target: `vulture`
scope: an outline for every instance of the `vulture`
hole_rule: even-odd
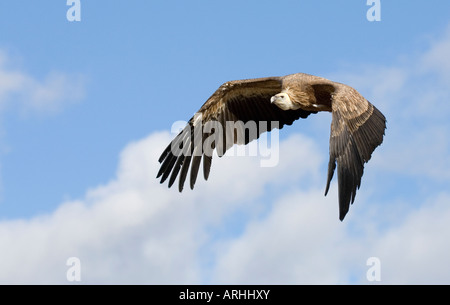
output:
[[[332,118],[329,145],[329,156],[328,171],[325,192],[326,197],[328,190],[337,165],[339,220],[343,220],[355,198],[356,192],[360,186],[365,162],[369,161],[374,150],[382,143],[386,127],[386,118],[380,111],[352,87],[320,77],[302,73],[298,73],[279,77],[270,77],[229,81],[220,86],[189,121],[186,126],[172,141],[162,153],[159,159],[161,166],[157,176],[162,184],[169,178],[168,187],[172,186],[178,177],[178,188],[181,193],[189,173],[190,188],[193,189],[202,160],[204,180],[208,179],[212,162],[213,150],[220,157],[235,144],[246,144],[258,138],[262,133],[271,131],[274,127],[280,129],[285,125],[290,125],[299,118],[305,119],[310,115],[319,112],[331,112]]]

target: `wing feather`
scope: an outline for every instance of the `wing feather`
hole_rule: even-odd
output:
[[[182,166],[180,175],[179,180],[179,191],[182,192],[187,175],[189,168],[189,166],[191,162],[192,156],[188,155],[190,156],[180,156],[177,158],[184,158],[184,161]]]
[[[374,106],[363,97],[354,89],[346,85],[338,84],[336,92],[332,96],[332,119],[330,139],[330,155],[325,196],[328,192],[337,163],[339,207],[339,217],[342,222],[349,209],[349,207],[354,201],[357,189],[359,189],[364,169],[364,164],[370,160],[372,154],[376,147],[382,143],[386,125],[386,120],[383,114]]]
[[[313,112],[302,110],[292,110],[284,111],[270,103],[270,98],[282,90],[282,76],[228,82],[220,86],[199,110],[195,116],[191,118],[184,130],[176,137],[160,156],[159,161],[162,165],[158,173],[157,178],[161,177],[161,184],[170,176],[169,188],[179,175],[179,189],[181,193],[190,168],[190,187],[194,188],[201,160],[203,160],[203,174],[206,181],[209,177],[212,160],[212,155],[214,148],[220,157],[231,147],[235,144],[247,144],[251,141],[257,139],[261,133],[277,128],[281,128],[285,125],[290,125],[299,118],[305,118]],[[246,126],[247,122],[256,122],[257,133],[247,132]],[[210,131],[197,134],[194,129],[202,129],[209,123],[216,124]],[[244,125],[227,125],[227,122],[235,123],[239,121]]]

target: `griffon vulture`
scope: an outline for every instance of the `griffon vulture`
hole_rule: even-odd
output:
[[[372,152],[382,143],[387,121],[383,114],[354,89],[349,86],[319,77],[302,73],[298,73],[281,77],[272,77],[230,81],[221,85],[190,120],[186,126],[167,147],[159,158],[161,166],[156,178],[161,177],[161,184],[168,178],[170,188],[179,175],[178,189],[181,193],[190,168],[190,188],[194,187],[202,157],[204,179],[208,180],[214,148],[220,157],[234,144],[246,144],[255,139],[262,133],[277,128],[281,129],[285,125],[290,125],[299,118],[307,118],[310,114],[325,111],[332,113],[332,118],[330,139],[328,173],[325,191],[326,196],[337,164],[339,208],[339,220],[343,220],[355,198],[356,190],[359,189],[365,163],[370,160]],[[244,130],[244,124],[255,121],[256,131]],[[231,129],[227,122],[236,123]]]

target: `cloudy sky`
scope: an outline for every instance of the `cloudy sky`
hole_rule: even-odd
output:
[[[0,283],[69,284],[67,259],[77,257],[81,283],[214,284],[371,284],[369,259],[376,258],[381,284],[450,283],[450,94],[450,1],[381,1],[381,21],[368,22],[366,0],[336,1],[329,0],[263,1],[91,1],[81,0],[81,21],[68,22],[66,1],[20,1],[3,1],[0,5],[0,204]],[[385,140],[368,162],[356,200],[343,222],[338,220],[337,183],[333,182],[328,197],[324,197],[331,116],[326,113],[314,115],[280,131],[279,161],[276,167],[261,167],[260,157],[226,157],[214,160],[209,182],[199,179],[195,189],[179,193],[156,180],[159,155],[172,138],[171,127],[177,121],[188,120],[220,84],[228,80],[290,74],[300,72],[318,75],[353,86],[386,115],[388,123]]]

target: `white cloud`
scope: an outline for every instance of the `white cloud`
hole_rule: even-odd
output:
[[[264,192],[264,186],[275,179],[275,185],[292,187],[292,182],[300,182],[315,176],[320,158],[311,157],[308,163],[296,163],[296,158],[311,154],[315,149],[313,141],[300,135],[293,136],[281,144],[281,152],[285,157],[278,168],[260,168],[258,158],[245,157],[214,159],[213,171],[207,184],[199,181],[198,190],[193,192],[188,190],[182,194],[159,184],[155,177],[159,165],[156,160],[159,154],[171,138],[165,133],[158,133],[138,142],[130,144],[122,153],[117,178],[107,184],[88,191],[84,199],[64,203],[53,213],[26,220],[7,221],[0,223],[0,245],[9,251],[0,254],[0,283],[67,283],[65,276],[67,258],[75,256],[80,258],[83,272],[82,279],[85,283],[202,283],[201,249],[210,247],[209,243],[214,237],[208,232],[220,229],[225,218],[238,210],[245,214],[252,214],[250,208],[257,204]],[[288,148],[294,148],[295,153],[290,153]],[[289,168],[290,174],[284,175]]]
[[[323,190],[314,190],[292,192],[276,201],[267,217],[249,223],[244,233],[236,239],[230,240],[219,246],[220,253],[215,271],[216,280],[220,283],[231,284],[307,284],[311,283],[324,284],[338,283],[342,280],[340,276],[340,267],[335,261],[341,260],[349,249],[343,249],[342,246],[347,245],[348,241],[342,244],[345,234],[345,227],[337,219],[337,196],[332,196],[333,201],[323,196]]]
[[[381,264],[381,284],[448,284],[450,280],[450,268],[447,262],[450,252],[450,247],[447,242],[450,237],[450,194],[444,193],[432,197],[419,209],[407,209],[405,214],[395,218],[387,217],[389,221],[384,220],[389,211],[379,209],[375,214],[368,201],[357,200],[357,205],[368,212],[354,214],[343,223],[336,222],[334,214],[318,191],[293,193],[275,202],[273,211],[265,218],[250,222],[242,235],[235,239],[227,241],[218,248],[219,255],[215,271],[216,281],[222,284],[338,284],[347,283],[372,284],[367,279],[366,274],[369,268],[366,264],[368,257],[379,257]]]
[[[27,113],[53,113],[60,110],[65,104],[74,102],[83,98],[84,94],[85,81],[83,77],[79,75],[70,75],[55,71],[51,72],[42,80],[32,76],[28,73],[21,70],[13,65],[11,60],[5,51],[0,50],[0,111],[13,104],[21,111]]]
[[[450,246],[448,242],[450,238],[450,193],[442,193],[436,196],[433,196],[425,202],[422,207],[410,213],[406,219],[395,226],[390,230],[375,240],[371,247],[372,252],[379,255],[382,265],[382,279],[384,283],[395,284],[450,284],[450,268],[447,262],[450,252]]]
[[[131,145],[124,151],[117,179],[104,186],[89,191],[84,200],[65,202],[52,214],[38,217],[28,220],[7,221],[0,224],[0,245],[11,250],[0,254],[0,283],[67,283],[65,261],[72,256],[80,258],[82,266],[82,280],[86,283],[110,283],[117,282],[126,283],[142,281],[152,283],[177,282],[182,283],[197,280],[195,258],[198,243],[195,238],[196,225],[190,207],[169,200],[172,195],[154,182],[156,151],[153,145],[168,141],[167,135],[157,134],[150,138]],[[185,259],[190,264],[183,264]]]
[[[210,182],[201,181],[194,191],[187,190],[181,194],[158,183],[154,176],[158,168],[157,157],[171,137],[166,133],[156,133],[143,140],[128,145],[122,153],[116,178],[105,185],[88,190],[84,199],[62,203],[54,213],[25,219],[0,222],[0,244],[3,250],[0,256],[0,283],[66,283],[67,259],[74,256],[81,259],[81,283],[267,283],[274,284],[311,283],[324,284],[356,282],[367,283],[365,277],[367,257],[378,256],[382,263],[382,280],[387,283],[450,282],[449,269],[445,263],[450,250],[446,245],[450,232],[450,208],[447,204],[450,195],[446,194],[432,198],[421,209],[407,210],[403,216],[390,219],[383,230],[376,229],[387,211],[376,208],[367,196],[359,196],[343,224],[338,219],[337,189],[334,183],[328,197],[323,197],[322,180],[325,173],[320,171],[324,159],[314,142],[305,136],[294,135],[281,143],[280,151],[282,163],[276,168],[260,168],[258,158],[233,157],[214,160]],[[243,216],[242,225],[233,224],[234,232],[230,232],[230,217]],[[308,156],[311,162],[300,162]]]

